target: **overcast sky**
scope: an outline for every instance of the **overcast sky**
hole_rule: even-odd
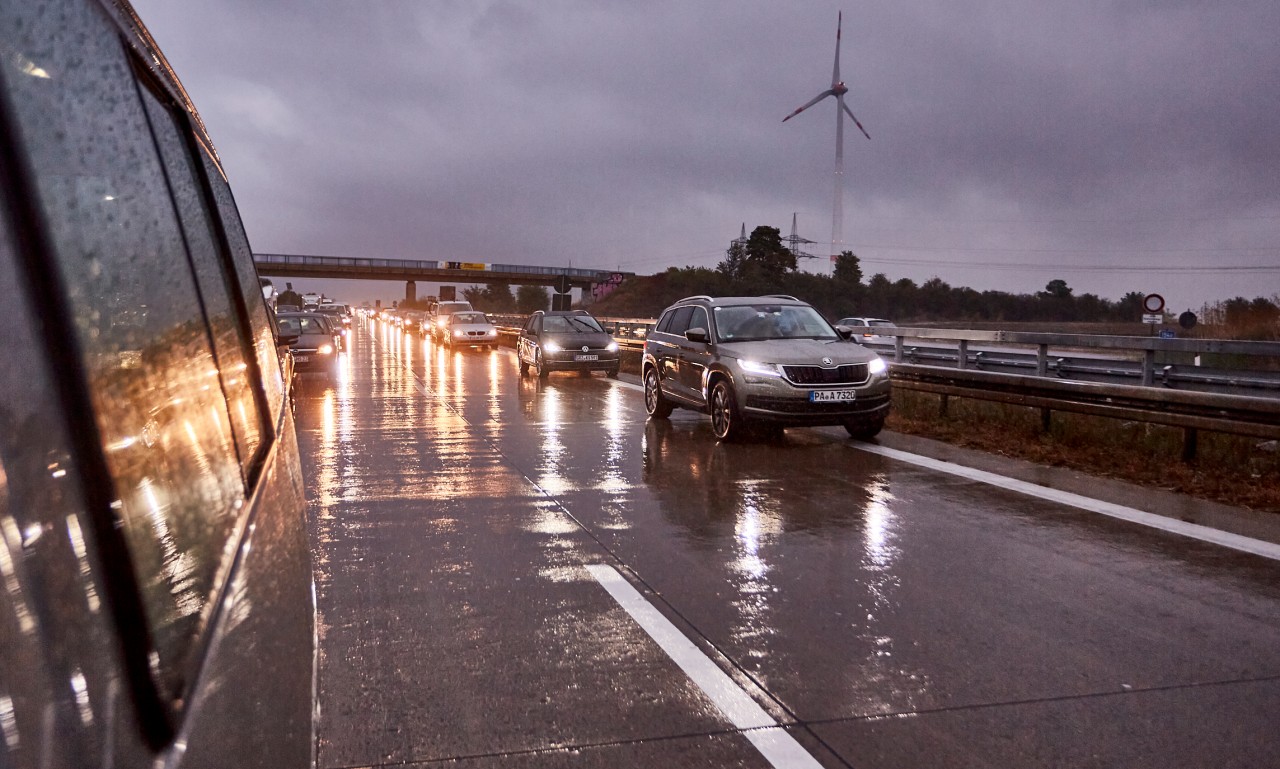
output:
[[[352,0],[345,2],[134,0],[135,6],[179,74],[206,122],[232,182],[254,251],[597,267],[649,274],[674,266],[715,266],[742,226],[773,225],[789,235],[794,212],[814,254],[831,251],[836,106],[830,98],[783,125],[782,117],[830,86],[837,13],[845,11],[841,68],[849,105],[873,139],[845,127],[844,241],[870,273],[1025,293],[1063,277],[1073,289],[1115,299],[1129,290],[1162,293],[1175,313],[1213,299],[1280,294],[1280,3],[1270,0],[1195,2],[1189,0],[1029,3],[1018,0],[883,0],[873,3],[571,0]],[[331,291],[349,300],[403,296],[403,285],[336,284]]]

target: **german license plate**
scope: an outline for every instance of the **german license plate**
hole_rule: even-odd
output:
[[[857,396],[857,390],[846,389],[844,390],[811,391],[809,399],[812,402],[844,402],[855,401]]]
[[[309,355],[295,355],[294,357],[295,363],[305,363],[309,361],[310,357]]]
[[[573,360],[582,362],[589,361],[598,361],[600,357],[596,354],[576,354]]]

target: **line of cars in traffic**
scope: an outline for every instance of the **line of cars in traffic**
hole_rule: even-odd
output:
[[[317,373],[336,378],[340,365],[339,353],[346,351],[354,311],[347,305],[334,302],[309,302],[302,307],[291,305],[278,305],[275,314],[279,341],[291,353],[295,374]]]
[[[496,348],[499,343],[499,331],[484,312],[476,310],[467,300],[448,300],[431,303],[426,310],[411,308],[394,308],[371,312],[383,321],[424,337],[433,339],[449,347],[479,348],[487,350]]]
[[[882,429],[890,407],[890,386],[886,362],[862,344],[880,337],[872,333],[855,334],[854,327],[893,326],[884,319],[850,317],[831,324],[812,306],[790,295],[748,297],[688,296],[664,310],[646,338],[641,364],[646,411],[653,418],[666,419],[677,407],[708,414],[717,439],[736,440],[752,433],[774,433],[794,425],[840,425],[853,437],[869,439]],[[552,371],[603,372],[616,379],[621,367],[621,346],[587,310],[538,311],[529,316],[516,335],[515,348],[519,373],[546,379]],[[464,302],[466,308],[433,311],[417,322],[418,330],[447,344],[497,345],[497,332],[485,318],[485,336],[470,339],[463,334],[473,316],[484,317]],[[387,313],[394,323],[414,328],[413,311]]]

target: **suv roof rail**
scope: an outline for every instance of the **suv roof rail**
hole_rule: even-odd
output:
[[[771,298],[779,298],[786,299],[794,301],[800,301],[799,299],[793,296],[785,294],[767,294],[766,297]]]
[[[676,302],[677,304],[682,302],[696,300],[701,300],[714,301],[712,296],[707,295],[695,295],[693,296],[689,296],[681,299]]]

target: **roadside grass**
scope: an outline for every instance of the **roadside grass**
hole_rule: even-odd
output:
[[[1183,429],[1063,412],[1053,412],[1049,432],[1042,431],[1041,409],[950,396],[945,417],[942,413],[941,396],[899,389],[893,395],[894,408],[886,425],[889,429],[1002,455],[1170,490],[1231,505],[1280,514],[1280,450],[1261,439],[1200,431],[1195,461],[1182,462]]]

